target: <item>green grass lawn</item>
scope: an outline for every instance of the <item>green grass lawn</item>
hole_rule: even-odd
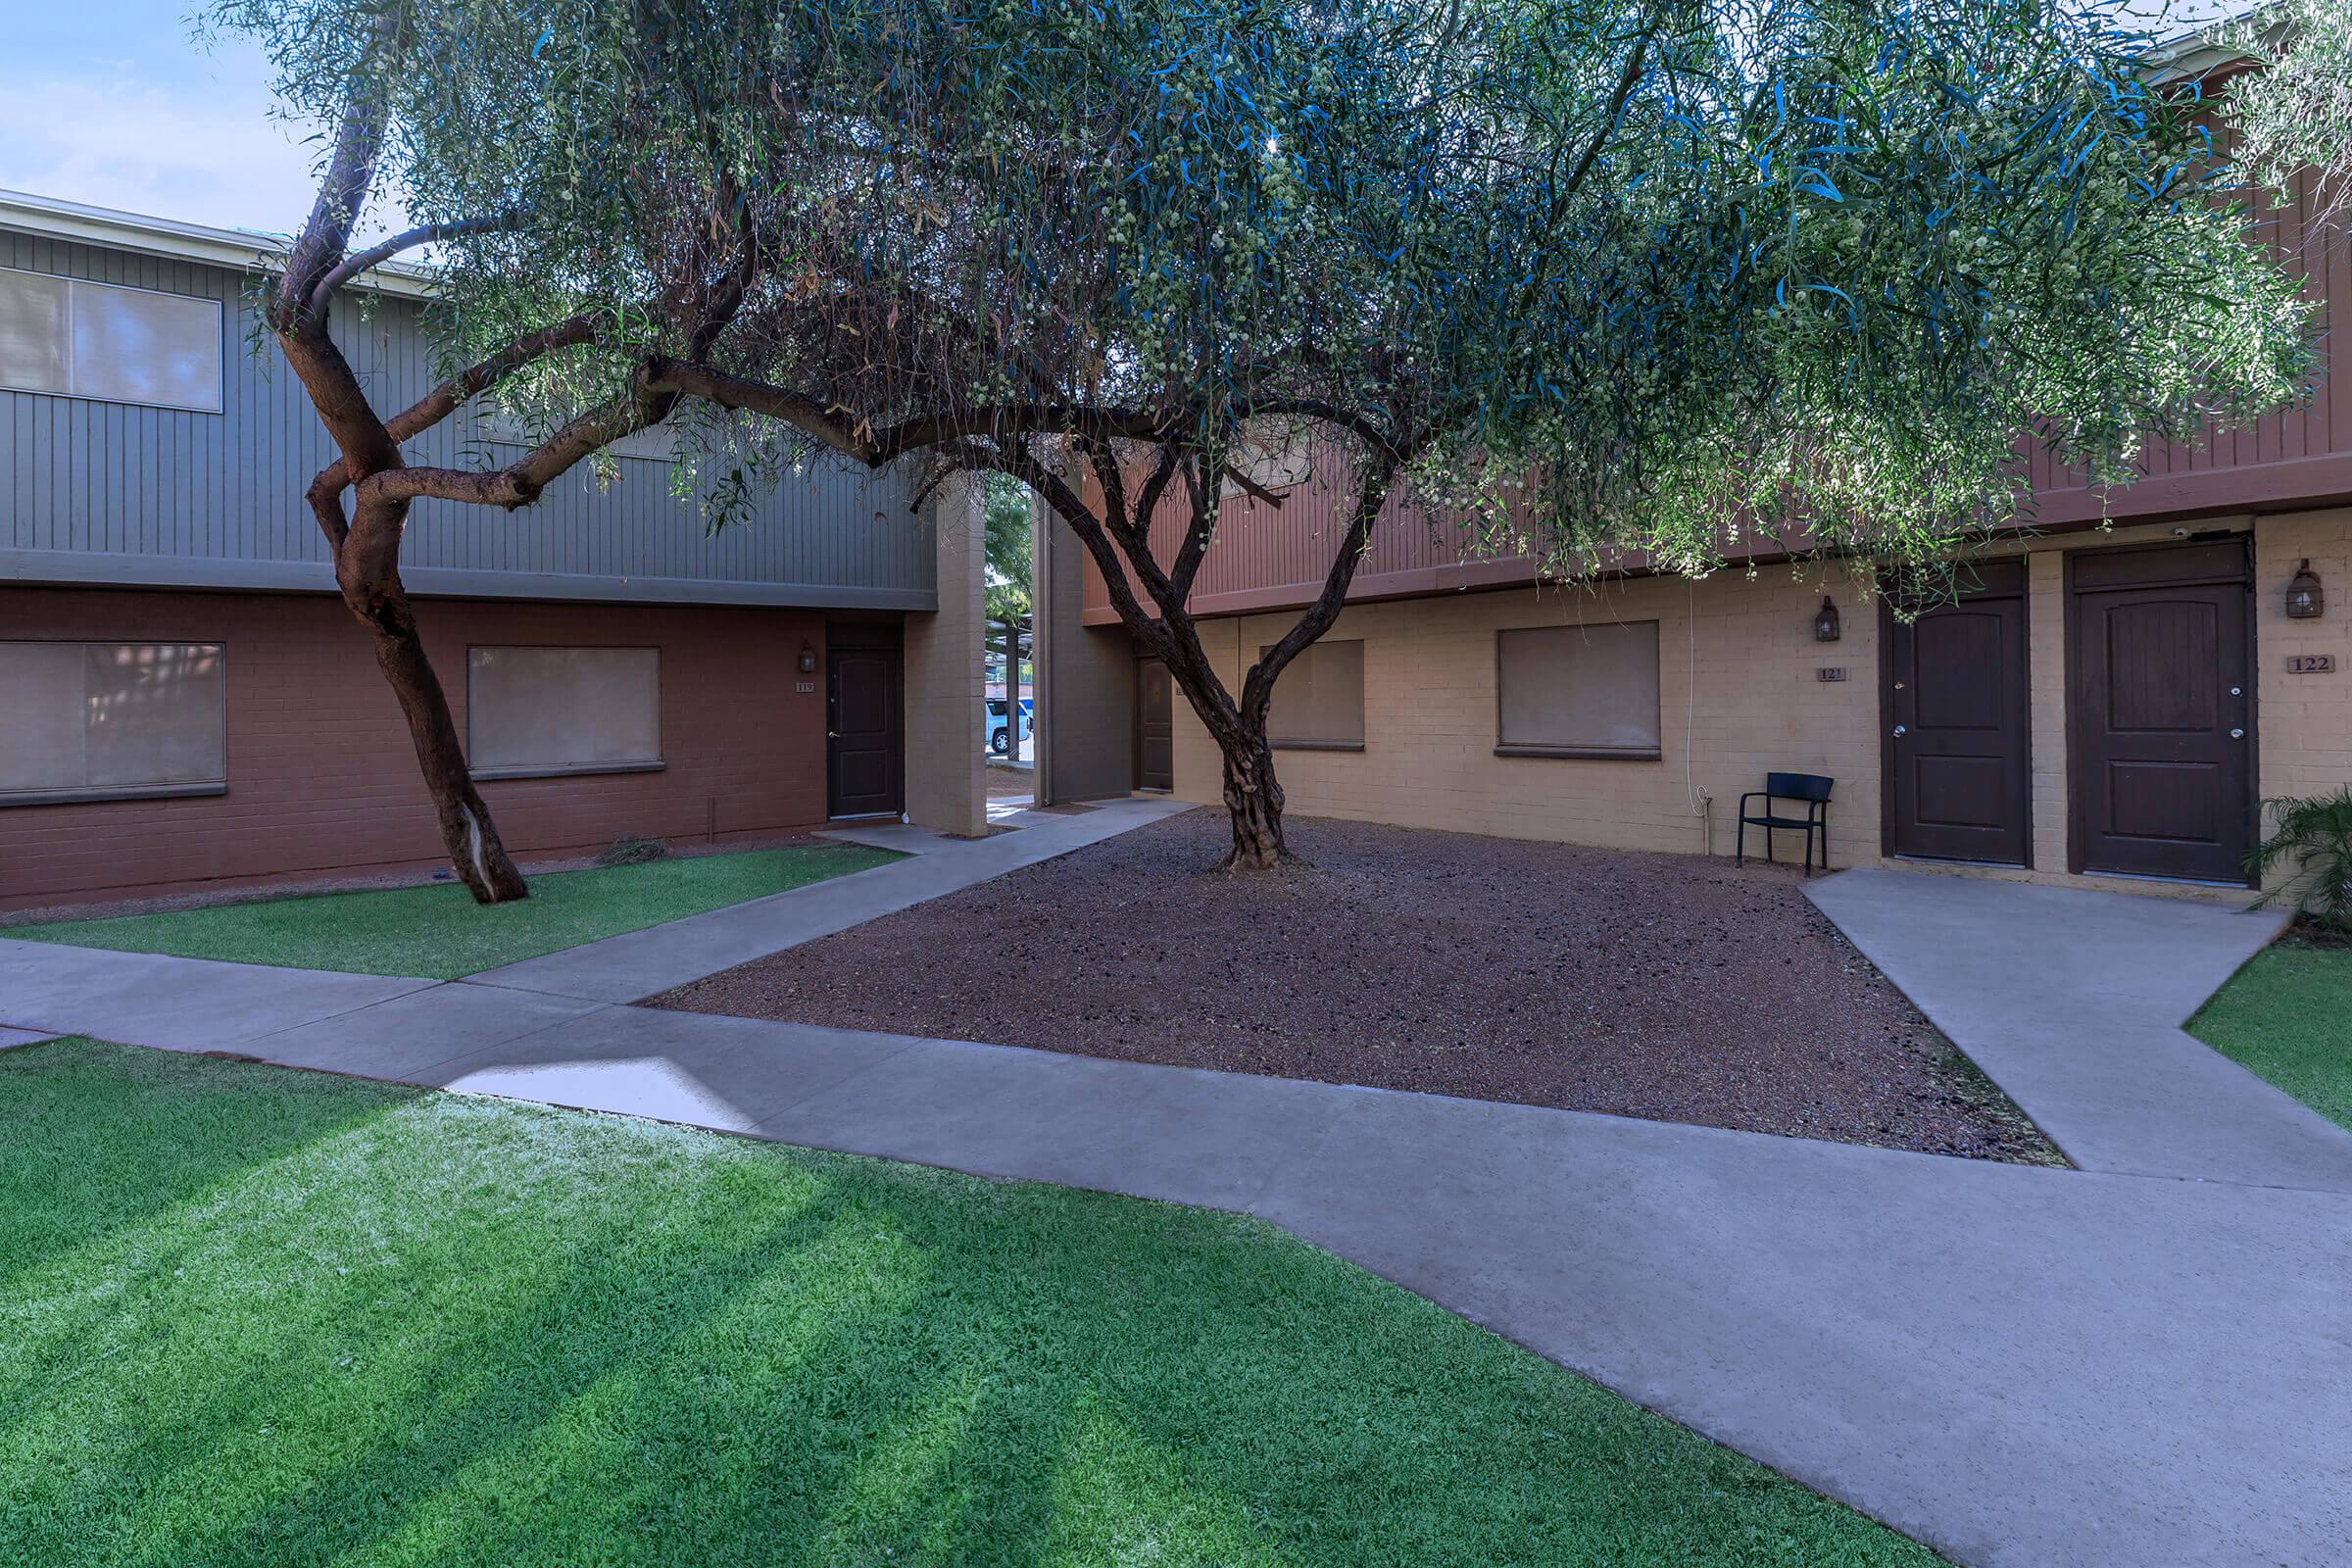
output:
[[[450,979],[900,859],[894,852],[844,844],[671,858],[634,865],[547,874],[530,877],[531,897],[517,903],[482,907],[456,882],[231,904],[179,911],[0,929],[0,937],[283,966]]]
[[[2277,945],[2254,957],[2192,1020],[2190,1032],[2341,1126],[2352,1131],[2352,948],[2288,944]]]
[[[1932,1565],[1919,1545],[1359,1270],[1250,1219],[782,1148],[689,1130],[73,1040],[0,1053],[0,1559],[13,1565],[792,1564],[814,1568],[1148,1565]]]

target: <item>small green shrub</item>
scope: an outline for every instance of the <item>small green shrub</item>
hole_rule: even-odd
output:
[[[2282,898],[2292,900],[2299,914],[2316,928],[2337,934],[2352,934],[2352,784],[2330,794],[2307,799],[2285,798],[2264,803],[2275,823],[2274,832],[2247,854],[2248,872],[2264,878],[2281,864],[2293,867],[2289,877],[2258,898],[2257,907]]]
[[[604,868],[645,863],[666,858],[669,852],[665,840],[658,837],[623,837],[616,840],[599,855],[596,863]]]

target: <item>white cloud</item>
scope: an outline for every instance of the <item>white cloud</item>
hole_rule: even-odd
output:
[[[284,233],[300,225],[313,196],[312,148],[297,141],[292,128],[270,118],[271,103],[259,58],[224,55],[190,58],[183,75],[162,82],[127,65],[77,64],[70,68],[15,74],[0,96],[0,187],[102,207],[200,223]]]

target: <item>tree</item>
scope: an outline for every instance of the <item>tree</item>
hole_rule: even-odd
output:
[[[2220,42],[2240,52],[2256,69],[2231,80],[2227,93],[2230,122],[2241,140],[2239,157],[2255,180],[2277,192],[2291,192],[2298,174],[2314,169],[2313,207],[2303,215],[2313,228],[2338,221],[2352,203],[2352,0],[2272,0],[2219,30]]]
[[[982,498],[985,534],[986,616],[1002,623],[1025,622],[1032,612],[1032,532],[1030,500],[1026,487],[1003,474],[991,474]]]
[[[293,112],[338,125],[318,207],[289,258],[270,323],[345,455],[313,491],[344,583],[409,710],[456,853],[477,857],[476,896],[502,896],[494,845],[397,591],[399,523],[415,498],[517,507],[620,435],[663,419],[681,424],[680,485],[724,522],[777,467],[822,448],[867,465],[923,464],[919,492],[972,469],[1018,479],[1068,526],[1102,570],[1128,632],[1162,662],[1222,753],[1234,867],[1274,865],[1286,852],[1266,713],[1278,676],[1335,621],[1376,522],[1394,504],[1571,575],[1628,549],[1681,570],[1705,570],[1755,534],[1916,565],[2018,511],[2013,445],[2029,429],[2106,477],[2125,478],[2140,442],[2291,397],[2309,369],[2307,308],[2221,192],[2230,177],[2182,104],[2143,77],[2146,42],[2094,1],[1604,0],[1025,0],[985,8],[948,0],[222,0],[219,19],[262,37]],[[1320,595],[1230,691],[1204,655],[1188,605],[1227,486],[1252,490],[1250,455],[1301,442],[1348,495]],[[401,242],[350,255],[351,218],[388,177],[444,269],[432,318],[454,379],[443,395],[386,420],[368,409],[328,332],[337,287]],[[484,472],[405,466],[399,443],[485,392],[543,436],[520,461]],[[1165,507],[1179,525],[1163,560],[1151,527]]]

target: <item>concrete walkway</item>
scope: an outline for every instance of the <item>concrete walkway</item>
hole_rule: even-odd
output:
[[[2206,1178],[2025,1168],[1587,1114],[1127,1063],[1009,1048],[643,1009],[500,984],[391,982],[0,941],[0,1025],[57,1029],[710,1126],[799,1144],[1251,1212],[1318,1243],[1972,1564],[2327,1564],[2352,1561],[2352,1195]],[[2172,906],[2147,908],[2152,961],[2229,968],[2159,941]],[[2235,1152],[2248,1155],[2262,1132],[2246,1123]],[[1921,878],[1931,894],[1979,886]],[[2193,983],[2174,973],[2163,1008]]]
[[[894,823],[833,832],[831,838],[909,853],[908,859],[490,970],[468,978],[480,984],[609,1002],[632,1002],[1102,841],[1188,808],[1186,803],[1157,799],[1109,800],[1080,814],[1023,811],[1004,824],[1020,830],[968,841],[950,840],[926,830]]]
[[[1807,889],[1817,906],[2083,1169],[2352,1193],[2352,1136],[2184,1032],[2180,1026],[2284,924],[2286,915],[2115,894],[1862,868],[1826,878]]]

